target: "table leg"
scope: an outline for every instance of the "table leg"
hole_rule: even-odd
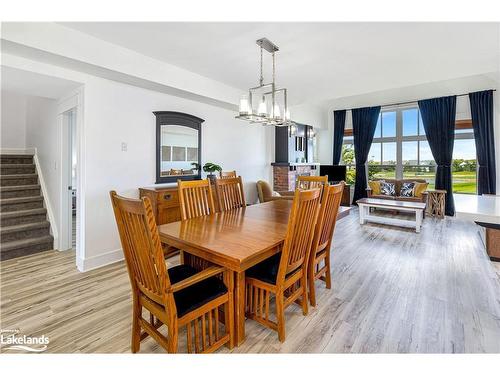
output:
[[[416,233],[420,233],[420,231],[422,223],[423,214],[423,210],[416,210]]]
[[[358,203],[359,209],[359,213],[360,223],[361,225],[365,224],[365,221],[366,209],[365,205],[359,204]]]
[[[234,342],[236,346],[240,346],[244,342],[245,338],[245,277],[245,271],[235,272],[235,290],[234,297],[235,301],[234,305],[235,313],[235,325],[234,330],[235,334],[235,338]]]

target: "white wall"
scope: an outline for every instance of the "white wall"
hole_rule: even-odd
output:
[[[325,111],[323,107],[314,105],[305,104],[303,105],[291,106],[290,111],[292,120],[296,122],[313,126],[317,130],[321,128],[326,128],[328,125],[328,120]]]
[[[1,90],[1,97],[1,146],[2,149],[26,149],[26,96],[12,92]]]
[[[85,86],[85,120],[86,212],[86,258],[98,257],[103,254],[120,249],[120,244],[108,194],[110,190],[116,190],[120,193],[130,196],[137,196],[139,187],[153,185],[155,180],[155,118],[152,111],[169,110],[189,113],[205,120],[202,126],[202,164],[209,161],[221,164],[224,170],[236,170],[243,177],[248,202],[253,203],[257,199],[255,183],[258,179],[270,179],[270,161],[269,156],[272,150],[268,149],[266,139],[267,129],[257,125],[252,125],[234,118],[236,114],[232,111],[135,87],[101,79],[90,79]],[[128,152],[121,151],[121,142],[127,143]]]
[[[55,222],[56,227],[60,226],[60,187],[60,153],[61,143],[60,132],[58,128],[57,115],[57,100],[28,96],[26,110],[26,148],[36,148],[39,165],[41,169],[47,194],[44,198],[46,206],[50,206]]]

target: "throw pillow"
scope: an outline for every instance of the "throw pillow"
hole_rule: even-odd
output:
[[[381,182],[380,186],[381,188],[381,193],[382,195],[395,196],[395,183]]]
[[[422,183],[416,182],[414,188],[414,196],[419,198],[423,195],[421,194],[426,191],[428,186],[428,183]]]
[[[370,181],[368,182],[369,186],[372,191],[372,195],[380,195],[381,186],[381,182],[385,182],[383,181],[377,180],[379,181]]]
[[[415,183],[413,182],[403,182],[401,186],[401,188],[400,195],[403,197],[413,197],[414,195],[414,189]]]

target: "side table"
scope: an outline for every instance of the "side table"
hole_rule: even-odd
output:
[[[428,215],[440,218],[444,218],[445,212],[445,202],[446,190],[427,190],[428,197],[427,200],[427,208],[426,212]]]

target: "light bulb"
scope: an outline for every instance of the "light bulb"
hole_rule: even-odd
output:
[[[240,115],[245,116],[251,114],[248,98],[245,96],[240,99],[239,111]]]
[[[275,104],[272,112],[272,116],[271,117],[275,119],[281,119],[281,114],[280,109],[278,105],[279,104]]]
[[[258,107],[258,115],[262,117],[268,116],[267,115],[267,105],[266,107],[265,97],[263,96],[261,101]]]

